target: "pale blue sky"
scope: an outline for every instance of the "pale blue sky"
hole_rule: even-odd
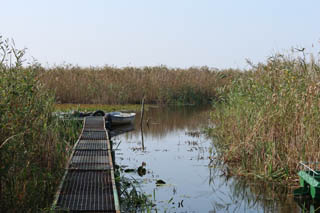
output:
[[[114,0],[7,0],[1,2],[0,23],[0,34],[7,38],[13,38],[18,47],[28,47],[28,53],[44,65],[60,64],[64,62],[84,66],[102,66],[106,64],[119,67],[126,66],[153,66],[162,64],[171,67],[207,66],[221,68],[246,68],[245,58],[249,58],[254,62],[265,61],[266,57],[278,52],[283,52],[293,47],[311,47],[312,43],[316,47],[307,51],[320,50],[320,0],[314,0],[218,0]]]

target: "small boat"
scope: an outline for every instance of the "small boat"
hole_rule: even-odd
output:
[[[134,121],[136,113],[117,112],[116,112],[111,112],[107,114],[107,119],[110,123],[111,121],[111,125],[117,125],[132,124]]]

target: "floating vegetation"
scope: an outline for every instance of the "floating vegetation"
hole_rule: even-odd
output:
[[[167,183],[163,180],[160,179],[156,181],[156,185],[159,186],[166,184]]]
[[[190,146],[199,146],[199,145],[198,141],[186,141],[185,143]]]
[[[127,173],[132,173],[137,171],[134,169],[125,169],[124,172]]]
[[[185,134],[192,137],[196,137],[199,138],[201,134],[201,131],[188,131],[190,132],[186,132]]]

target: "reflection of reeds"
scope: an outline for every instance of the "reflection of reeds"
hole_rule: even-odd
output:
[[[215,145],[223,152],[223,159],[231,165],[233,164],[241,170],[240,174],[253,175],[262,179],[292,181],[297,172],[299,161],[319,161],[320,155],[319,149],[320,145],[320,87],[319,83],[320,79],[319,65],[312,59],[308,63],[303,57],[289,58],[279,55],[269,59],[267,63],[256,66],[249,72],[231,85],[227,103],[220,105],[212,116],[217,125],[213,132],[219,139]]]
[[[125,68],[106,67],[100,68],[60,67],[43,70],[40,78],[45,87],[55,91],[58,101],[62,103],[125,104],[135,104],[140,103],[142,97],[145,95],[146,99],[146,103],[154,103],[165,104],[169,103],[194,104],[207,103],[211,100],[217,97],[217,87],[223,87],[226,83],[231,81],[235,74],[239,75],[239,73],[232,70],[228,70],[221,72],[214,71],[207,68],[171,69],[163,66],[138,68],[129,67]]]
[[[223,172],[222,171],[226,168],[220,165],[223,169],[219,168],[220,169],[212,168],[210,170],[210,184],[215,193],[215,198],[213,202],[213,209],[217,211],[218,210],[224,210],[227,212],[243,212],[255,210],[263,210],[263,212],[299,212],[299,210],[294,210],[296,205],[292,197],[287,195],[291,190],[285,186],[277,183],[270,183],[263,181],[249,179],[246,177],[231,177]],[[228,190],[221,191],[221,185],[228,187]],[[221,175],[222,172],[224,175]]]
[[[149,127],[145,125],[144,128],[144,135],[154,137],[165,137],[168,133],[181,130],[187,131],[191,130],[200,129],[204,127],[207,127],[207,123],[209,119],[209,107],[203,107],[202,108],[196,107],[179,107],[169,108],[166,107],[162,108],[158,108],[154,109],[150,108],[145,114],[146,120],[149,120]],[[138,120],[137,122],[136,120],[135,129],[140,129]],[[141,133],[138,131],[134,132],[129,135],[138,135]],[[141,115],[137,114],[137,119]]]

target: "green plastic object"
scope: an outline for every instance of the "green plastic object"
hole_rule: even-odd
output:
[[[307,190],[309,191],[312,198],[314,199],[320,197],[320,174],[319,176],[320,172],[318,171],[315,173],[311,171],[301,171],[297,174],[299,175],[300,183],[301,188],[305,188],[302,191]]]

